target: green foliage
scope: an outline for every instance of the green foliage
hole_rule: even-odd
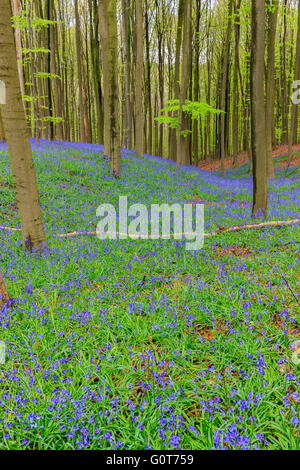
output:
[[[219,114],[224,111],[219,110],[204,102],[201,102],[186,100],[182,108],[184,113],[188,115],[193,120],[199,119],[201,117],[206,117],[208,113],[215,114]],[[171,128],[178,128],[179,104],[179,99],[169,100],[168,99],[166,108],[161,109],[161,113],[166,113],[161,115],[154,118],[154,119],[161,124],[167,124]],[[182,131],[182,135],[185,137],[193,131],[186,129]],[[172,113],[173,115],[168,114]]]
[[[60,122],[62,122],[65,120],[61,117],[47,116],[43,118],[43,121],[46,122],[52,122],[56,124]]]
[[[37,17],[34,17],[30,18],[31,28],[39,31],[44,27],[48,27],[48,26],[60,23],[62,23],[58,21],[54,21]],[[27,29],[28,27],[28,18],[25,13],[24,15],[20,16],[13,16],[12,19],[14,23],[12,26],[15,28],[19,27],[21,29]]]
[[[57,79],[61,80],[61,77],[58,75],[44,72],[38,72],[33,75],[37,78],[59,78]]]
[[[48,49],[42,48],[31,48],[33,49],[22,48],[23,53],[24,55],[32,53],[49,53],[52,52]]]

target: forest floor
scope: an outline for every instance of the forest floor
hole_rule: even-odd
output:
[[[273,157],[275,160],[275,168],[281,167],[282,168],[286,167],[287,163],[288,145],[281,145],[276,147],[273,151]],[[231,157],[226,158],[225,163],[225,168],[228,169],[241,166],[247,163],[249,158],[247,152],[243,152],[238,154],[238,159],[236,165],[233,165],[233,158]],[[220,159],[210,159],[199,163],[199,168],[208,171],[217,171],[221,169]],[[293,152],[294,154],[292,158],[291,166],[300,166],[300,143],[293,146]]]
[[[110,174],[108,161],[102,157],[103,148],[95,145],[42,142],[40,146],[33,145],[35,163],[49,247],[40,256],[24,253],[19,232],[0,230],[0,267],[13,302],[0,310],[0,339],[6,342],[6,361],[0,367],[0,449],[299,449],[300,318],[299,303],[299,225],[265,228],[231,233],[221,233],[207,240],[200,251],[186,251],[185,240],[100,240],[92,235],[61,239],[56,234],[78,231],[94,231],[99,220],[95,209],[106,201],[117,207],[119,195],[128,195],[128,204],[181,203],[197,200],[205,203],[205,232],[211,232],[221,227],[257,222],[251,218],[252,182],[244,167],[229,171],[227,178],[199,169],[184,167],[178,171],[172,162],[150,157],[138,159],[129,151],[122,151],[122,177],[116,181]],[[299,178],[294,166],[287,176],[282,168],[276,169],[276,178],[269,182],[269,205],[268,220],[286,220],[299,218]],[[0,225],[19,228],[20,223],[16,207],[6,147],[0,144]]]

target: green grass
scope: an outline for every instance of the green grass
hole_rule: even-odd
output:
[[[157,200],[165,194],[168,200],[189,201],[194,194],[208,201],[219,201],[220,207],[206,207],[206,232],[214,229],[217,224],[229,226],[247,220],[248,208],[230,201],[250,203],[251,194],[241,186],[235,193],[222,179],[191,172],[188,186],[182,186],[187,176],[183,169],[179,174],[159,160],[149,159],[144,164],[124,156],[123,163],[124,178],[114,181],[109,175],[106,162],[81,147],[64,150],[79,157],[77,161],[58,152],[54,162],[50,157],[52,149],[45,148],[35,156],[48,235],[49,250],[40,257],[23,253],[19,235],[1,232],[1,262],[10,294],[16,303],[0,315],[3,338],[7,343],[7,360],[0,368],[0,449],[146,449],[205,449],[218,448],[241,449],[300,449],[299,424],[295,423],[299,410],[299,366],[293,362],[291,345],[300,337],[300,311],[295,296],[299,287],[299,230],[296,226],[223,234],[207,240],[199,252],[187,252],[183,243],[166,241],[100,241],[94,237],[81,237],[61,240],[51,235],[64,231],[91,229],[96,223],[88,218],[100,200],[115,201],[122,193],[142,202],[142,197]],[[271,187],[271,219],[294,217],[293,199],[288,204],[286,194],[297,191],[297,182],[288,179],[282,185]],[[1,224],[18,225],[16,210],[11,214],[3,206]],[[4,186],[2,204],[14,201],[11,188]],[[4,177],[8,176],[5,160],[0,160]]]

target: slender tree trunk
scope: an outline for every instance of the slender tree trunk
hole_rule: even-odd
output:
[[[190,63],[189,59],[190,49],[190,40],[191,18],[191,0],[186,0],[184,6],[183,34],[183,47],[182,56],[183,56],[182,65],[180,91],[179,111],[178,126],[177,151],[177,168],[182,164],[186,163],[185,146],[185,139],[186,137],[182,134],[185,130],[184,125],[184,116],[183,107],[185,103],[187,96],[187,92],[189,85],[189,77],[190,69],[189,67]]]
[[[136,77],[135,90],[136,88],[135,105],[136,137],[135,148],[136,154],[142,156],[144,151],[143,136],[143,60],[144,58],[143,53],[144,49],[143,14],[143,0],[136,1],[136,39],[137,47],[136,70]]]
[[[21,31],[19,27],[15,27],[14,29],[15,33],[16,48],[17,54],[18,72],[20,84],[21,92],[22,96],[26,95],[25,94],[24,76],[23,67],[23,59],[22,48],[21,35]],[[19,16],[20,14],[20,0],[12,0],[12,5],[13,15],[15,16]]]
[[[223,59],[222,87],[221,98],[221,110],[223,111],[220,115],[220,121],[221,143],[221,170],[223,178],[226,174],[225,168],[226,148],[225,136],[226,118],[226,93],[228,89],[229,62],[230,46],[231,31],[232,23],[232,0],[228,0],[228,20]]]
[[[151,88],[151,70],[150,55],[149,32],[149,23],[148,4],[148,0],[146,0],[145,4],[145,8],[146,12],[145,11],[146,19],[145,24],[146,46],[146,62],[147,84],[147,93],[148,115],[148,139],[147,152],[152,156],[152,122],[153,118],[152,111]]]
[[[174,80],[174,99],[179,101],[180,95],[180,61],[181,55],[182,35],[182,31],[184,8],[184,0],[179,0],[178,5],[178,19],[177,24],[176,47],[175,67]],[[176,129],[172,129],[171,132],[170,143],[169,158],[174,161],[177,161],[177,134]]]
[[[238,138],[239,132],[239,79],[238,75],[239,73],[239,63],[238,61],[239,57],[240,35],[240,8],[241,0],[235,0],[234,6],[235,20],[234,26],[235,34],[235,59],[234,63],[233,86],[233,101],[232,124],[232,133],[233,155],[233,164],[237,164],[237,157],[239,149],[239,142]]]
[[[126,111],[125,146],[128,150],[132,148],[132,115],[131,92],[130,94],[131,86],[130,61],[129,53],[130,55],[130,45],[129,22],[129,5],[128,0],[122,0],[122,25],[124,58],[124,62],[125,90],[125,103]]]
[[[196,5],[197,10],[196,13],[196,18],[195,41],[195,54],[194,77],[194,89],[193,93],[194,95],[193,100],[197,102],[199,99],[199,69],[200,47],[199,43],[200,39],[200,28],[201,6],[201,0],[197,0]],[[199,122],[196,118],[193,123],[193,150],[192,154],[193,160],[194,165],[198,166],[199,152],[199,132],[198,134],[199,126]]]
[[[272,135],[274,116],[274,85],[275,63],[275,42],[279,2],[276,0],[272,2],[272,11],[269,7],[268,14],[268,28],[267,55],[266,86],[266,137],[267,159],[267,178],[274,178],[274,168],[272,154]]]
[[[50,30],[51,60],[51,70],[53,85],[54,96],[55,114],[55,118],[62,118],[62,100],[61,81],[59,77],[58,71],[59,57],[59,51],[57,38],[55,32],[57,32],[57,24],[49,26]],[[55,125],[55,137],[59,140],[63,141],[63,125],[62,121],[58,121]],[[50,14],[50,18],[52,21],[56,19],[56,17],[53,3],[51,3]]]
[[[102,55],[103,75],[104,106],[104,153],[108,158],[110,155],[110,113],[111,111],[109,105],[109,52],[108,48],[109,38],[107,3],[111,0],[99,0],[99,24],[100,28],[101,48]]]
[[[80,21],[78,7],[78,0],[74,0],[75,8],[76,30],[76,40],[77,62],[78,85],[79,87],[79,100],[80,122],[80,141],[87,143],[90,141],[90,135],[88,123],[86,101],[86,93],[84,81],[84,76],[82,56],[81,38],[80,25]]]
[[[45,235],[42,217],[38,190],[34,168],[32,154],[24,112],[18,73],[15,43],[13,30],[11,24],[11,20],[12,14],[10,0],[0,0],[0,9],[1,13],[0,26],[0,76],[6,86],[6,103],[0,106],[3,123],[8,146],[14,187],[20,216],[23,241],[25,248],[32,252],[32,249],[40,250],[45,243]]]
[[[111,170],[112,174],[117,178],[120,174],[120,126],[119,121],[120,117],[119,102],[118,67],[118,54],[117,31],[116,0],[99,0],[100,29],[103,63],[104,85],[104,97],[107,96],[107,106],[104,107],[104,117],[107,128],[105,130],[105,146],[109,148],[109,153],[107,154],[110,158]]]
[[[54,139],[53,108],[52,92],[51,73],[51,58],[50,54],[47,54],[47,71],[48,75],[47,82],[47,92],[48,96],[47,101],[49,113],[49,118],[48,137],[50,140]],[[51,14],[51,2],[54,0],[46,0],[45,6],[46,8],[46,14],[45,16],[47,20],[50,20]],[[47,42],[46,46],[48,50],[51,50],[51,41],[50,28],[47,28]]]
[[[252,0],[252,42],[251,65],[251,118],[252,140],[253,178],[253,216],[260,210],[265,216],[267,213],[267,200],[268,196],[267,187],[267,164],[266,160],[267,156],[265,144],[266,132],[265,119],[263,118],[265,115],[264,79],[265,27],[265,0]]]
[[[288,144],[288,121],[287,98],[287,78],[286,67],[287,63],[286,50],[287,26],[287,0],[284,0],[283,5],[283,28],[282,49],[282,53],[281,61],[282,59],[281,70],[281,77],[282,81],[281,86],[282,93],[281,95],[282,117],[282,134],[281,138],[282,144]]]
[[[32,51],[31,53],[32,47],[32,42],[31,42],[33,35],[31,25],[31,4],[29,4],[27,17],[28,29],[28,44],[30,51],[29,55],[30,65],[29,63],[30,71],[31,87],[32,93],[32,97],[34,101],[33,104],[33,118],[34,131],[37,145],[40,143],[40,128],[39,130],[40,122],[39,107],[38,96],[36,90],[35,78],[34,73],[34,59]]]
[[[290,128],[290,132],[288,146],[288,159],[287,166],[289,169],[292,159],[292,145],[294,140],[295,124],[297,117],[297,103],[292,103],[292,110]],[[300,81],[300,1],[298,1],[298,26],[297,35],[296,48],[295,69],[295,81]]]

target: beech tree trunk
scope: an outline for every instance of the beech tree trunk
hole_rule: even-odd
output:
[[[62,118],[62,98],[61,81],[59,77],[59,69],[58,71],[60,57],[59,56],[59,49],[57,43],[56,35],[57,29],[57,25],[49,25],[50,31],[51,57],[51,73],[53,76],[52,80],[53,82],[54,99],[55,111],[55,118]],[[61,141],[63,140],[63,121],[58,121],[55,125],[55,138]],[[52,21],[55,20],[55,14],[54,5],[52,2],[50,9],[50,18]]]
[[[241,0],[235,0],[234,5],[234,20],[235,42],[235,58],[234,62],[233,85],[233,99],[232,122],[232,142],[233,160],[233,164],[237,164],[237,157],[239,149],[239,142],[238,138],[239,130],[239,57],[240,35],[240,8]]]
[[[5,137],[3,125],[1,115],[1,111],[0,113],[0,144],[4,139],[5,141]]]
[[[148,1],[146,0],[145,4],[146,16],[145,20],[146,52],[146,64],[147,82],[146,87],[147,85],[147,94],[148,116],[148,137],[147,150],[148,154],[152,155],[152,123],[153,115],[152,111],[151,88],[151,73],[150,52],[149,29]]]
[[[292,110],[290,128],[290,132],[288,146],[288,160],[287,167],[289,167],[291,163],[292,157],[292,145],[294,141],[294,133],[296,133],[295,128],[295,123],[297,120],[297,104],[292,102]],[[295,70],[295,81],[300,81],[300,1],[298,1],[298,27],[297,36],[296,49]]]
[[[130,52],[129,29],[129,4],[128,0],[122,0],[122,27],[123,39],[124,61],[124,69],[125,91],[125,106],[126,110],[125,131],[125,146],[128,150],[132,148],[132,106],[130,90],[131,90],[130,60]]]
[[[191,15],[191,0],[186,0],[184,4],[184,10],[183,31],[182,66],[181,74],[180,93],[179,108],[178,127],[177,150],[177,168],[182,164],[186,163],[185,146],[185,141],[186,137],[183,135],[184,127],[184,116],[183,107],[185,103],[187,97],[187,93],[189,85],[190,67],[189,68],[190,62],[189,58],[190,52],[190,45]]]
[[[252,41],[251,64],[251,127],[252,133],[251,137],[252,147],[253,173],[253,207],[252,212],[255,216],[259,210],[265,215],[267,214],[267,200],[268,196],[267,187],[267,155],[265,143],[266,134],[265,115],[264,77],[265,29],[265,21],[266,17],[265,10],[265,0],[252,0]]]
[[[183,18],[184,10],[184,0],[179,0],[178,7],[178,20],[177,24],[176,47],[175,67],[174,80],[174,98],[179,100],[180,96],[180,59],[181,55],[182,35]],[[171,129],[169,156],[170,160],[177,161],[177,134],[176,129]]]
[[[18,66],[18,70],[21,92],[22,96],[26,95],[25,94],[24,76],[23,69],[23,58],[22,49],[21,36],[21,32],[19,27],[14,27],[15,35],[16,47]],[[12,0],[12,5],[13,15],[15,16],[19,16],[20,14],[20,0]]]
[[[277,26],[278,8],[278,0],[272,1],[272,10],[269,8],[268,15],[268,31],[267,52],[266,87],[266,137],[267,159],[267,178],[274,178],[274,168],[272,154],[272,135],[274,116],[274,89],[275,59],[275,39]]]
[[[135,76],[136,80],[135,87],[136,91],[135,100],[135,113],[136,131],[135,150],[137,155],[142,156],[144,151],[143,136],[144,138],[143,127],[143,58],[144,43],[143,22],[143,0],[136,1],[136,41],[137,47],[136,70],[136,74]]]
[[[76,40],[77,62],[78,83],[79,89],[79,93],[80,129],[80,140],[86,143],[90,142],[90,132],[88,124],[87,112],[86,95],[84,80],[83,66],[82,57],[81,34],[80,29],[80,21],[78,7],[78,0],[75,0],[75,7],[76,29]]]
[[[104,89],[104,96],[105,100],[104,105],[105,135],[105,154],[110,157],[111,172],[115,177],[119,177],[120,173],[120,125],[119,121],[120,117],[118,71],[118,54],[117,31],[116,4],[116,0],[99,0],[99,7],[100,33],[101,38],[103,65]]]
[[[24,112],[18,73],[15,43],[13,30],[11,24],[11,20],[12,14],[10,0],[0,0],[0,9],[1,13],[0,26],[0,76],[6,86],[6,103],[0,106],[5,135],[6,137],[11,166],[14,187],[21,223],[22,236],[24,247],[30,251],[35,250],[41,250],[45,243],[45,235],[42,217],[38,190],[28,132]]]
[[[232,21],[231,17],[232,13],[232,0],[228,0],[228,20],[224,51],[223,62],[222,84],[221,99],[221,110],[223,111],[220,115],[220,122],[221,144],[221,168],[222,176],[224,177],[226,173],[225,168],[226,146],[225,138],[226,114],[226,96],[228,88],[228,77],[229,65],[230,43],[231,31]]]

